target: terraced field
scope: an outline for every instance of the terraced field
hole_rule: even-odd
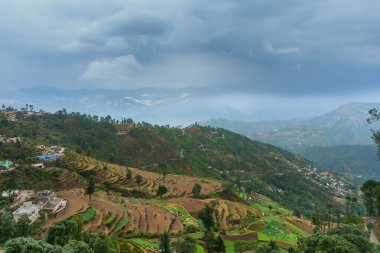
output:
[[[193,187],[197,183],[201,185],[202,189],[201,194],[207,195],[222,190],[221,182],[214,180],[197,178],[186,176],[167,175],[163,176],[162,174],[144,171],[134,168],[129,168],[122,166],[98,161],[92,158],[77,154],[77,153],[70,151],[67,155],[67,160],[76,168],[78,172],[87,173],[94,173],[98,183],[110,182],[111,183],[125,189],[137,189],[151,196],[155,196],[157,190],[160,185],[165,185],[168,189],[168,193],[164,196],[168,197],[191,196]],[[135,179],[137,175],[142,176],[143,180],[141,184],[137,185]],[[131,174],[131,178],[127,179],[128,170]]]
[[[215,224],[220,229],[226,231],[226,245],[229,252],[238,252],[234,250],[245,243],[232,239],[236,237],[246,238],[245,236],[256,235],[257,242],[267,242],[272,239],[284,246],[296,244],[297,235],[306,235],[312,228],[311,224],[299,218],[292,216],[292,212],[263,195],[240,193],[239,196],[251,204],[236,202],[216,198],[200,199],[192,198],[192,189],[195,183],[202,185],[202,194],[206,195],[214,193],[222,189],[221,183],[215,180],[209,180],[185,176],[165,175],[117,165],[101,162],[71,151],[66,158],[73,167],[69,170],[61,170],[59,177],[63,185],[70,181],[72,185],[85,186],[86,182],[83,178],[89,173],[96,176],[97,190],[90,203],[83,189],[73,189],[59,192],[58,195],[69,200],[69,207],[67,212],[56,220],[65,219],[79,214],[91,216],[87,221],[85,218],[84,231],[111,234],[117,236],[123,234],[161,234],[167,231],[175,234],[184,231],[189,226],[200,232],[194,233],[194,238],[199,239],[203,236],[203,227],[197,218],[198,213],[208,204],[213,207]],[[157,247],[157,243],[152,239],[136,238],[118,242],[119,247],[131,248],[136,247],[136,252],[144,252]],[[102,190],[106,181],[112,183],[112,187],[116,187],[130,191],[137,190],[146,194],[145,198],[125,197],[121,193],[113,192],[107,194]],[[162,200],[156,196],[156,191],[160,185],[165,185],[169,190]],[[135,178],[140,175],[144,180],[138,185]],[[198,252],[203,252],[202,247],[198,245]]]

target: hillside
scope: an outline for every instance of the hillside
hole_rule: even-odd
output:
[[[322,171],[310,176],[310,162],[298,156],[275,147],[271,145],[251,140],[226,130],[194,125],[185,129],[173,128],[166,126],[152,126],[146,123],[134,123],[130,120],[117,124],[110,117],[99,119],[85,115],[75,114],[67,115],[62,111],[56,114],[28,115],[19,113],[17,121],[1,121],[1,134],[10,136],[14,135],[31,138],[43,143],[59,144],[71,148],[75,151],[105,162],[110,162],[155,172],[197,176],[228,180],[238,187],[242,187],[248,192],[254,191],[268,196],[286,206],[308,212],[332,202],[332,196],[337,195],[337,189],[331,186],[342,180],[331,174],[322,176]],[[340,193],[349,190],[349,185],[345,184],[344,189],[339,189]]]
[[[39,224],[44,231],[57,222],[68,220],[81,220],[83,233],[99,233],[112,237],[112,242],[115,252],[150,252],[158,247],[158,239],[161,234],[168,231],[173,238],[179,238],[186,234],[195,239],[200,252],[204,252],[202,238],[206,231],[199,215],[207,205],[212,206],[213,212],[212,216],[217,229],[223,231],[223,239],[228,252],[244,252],[249,249],[255,249],[260,244],[266,244],[272,239],[282,247],[295,246],[298,236],[308,236],[313,228],[310,221],[294,216],[292,211],[264,196],[256,193],[246,193],[243,188],[234,187],[218,180],[158,173],[144,171],[134,168],[103,162],[77,153],[69,149],[65,150],[65,156],[58,161],[47,163],[45,168],[31,168],[27,157],[36,155],[39,151],[37,147],[38,141],[25,139],[18,144],[6,143],[1,146],[0,154],[3,159],[13,158],[19,162],[17,168],[0,174],[0,190],[19,188],[37,191],[44,189],[54,190],[58,196],[67,200],[69,205],[62,215],[46,220],[42,218]],[[91,199],[85,194],[89,176],[94,176],[96,181],[96,190]],[[168,191],[161,199],[156,194],[158,187],[163,185],[167,187]],[[201,186],[200,197],[195,198],[191,190],[196,183]],[[137,176],[143,177],[141,183],[137,183]],[[105,187],[110,182],[110,189]]]
[[[370,128],[379,128],[379,124],[369,126],[366,120],[368,117],[368,110],[375,107],[380,107],[379,104],[353,103],[343,105],[335,110],[320,116],[310,118],[279,121],[257,122],[253,122],[231,121],[223,119],[211,120],[201,124],[225,128],[244,135],[252,139],[261,141],[285,148],[289,150],[293,150],[300,147],[323,146],[350,145],[368,145],[372,144]]]
[[[376,146],[345,145],[347,146],[318,147],[301,148],[296,151],[297,153],[323,167],[344,175],[358,182],[362,182],[370,178],[378,180],[380,176],[380,162],[377,153],[378,152]]]

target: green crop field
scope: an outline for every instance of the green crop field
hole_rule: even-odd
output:
[[[184,223],[184,224],[193,226],[194,227],[198,227],[198,223],[196,219],[191,216],[183,207],[173,204],[160,204],[158,205],[161,209],[166,210],[173,212],[179,213],[181,215],[181,219]]]
[[[148,239],[140,238],[134,238],[129,240],[135,243],[144,247],[153,248],[157,249],[158,247],[159,249],[159,243],[147,240]]]
[[[256,198],[254,202],[252,205],[254,208],[262,212],[267,213],[275,213],[287,215],[293,215],[293,213],[289,210],[281,206],[277,203],[271,201],[265,200],[261,198]],[[269,208],[271,207],[272,209]]]
[[[287,221],[277,217],[266,217],[265,220],[266,225],[261,235],[263,237],[260,239],[264,239],[263,236],[265,236],[278,241],[282,241],[291,244],[296,244],[298,235],[306,235],[306,233],[295,226],[291,224]],[[292,231],[288,228],[291,227]]]
[[[235,250],[235,243],[230,241],[226,241],[225,240],[224,245],[225,243],[226,253],[233,253],[237,252]]]
[[[82,214],[83,222],[85,223],[91,220],[95,217],[96,213],[94,209],[93,208],[89,208]]]
[[[125,226],[126,226],[127,222],[127,211],[125,206],[124,205],[120,205],[120,206],[122,209],[123,210],[122,217],[118,223],[117,224],[113,232],[113,234],[117,233],[118,232]]]

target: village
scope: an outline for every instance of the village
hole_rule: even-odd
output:
[[[35,222],[40,217],[44,222],[50,218],[54,218],[63,214],[68,206],[68,200],[58,197],[54,191],[48,190],[37,191],[17,189],[13,190],[8,190],[2,191],[1,198],[10,205],[4,206],[0,209],[0,213],[5,211],[6,209],[14,211],[12,213],[14,221],[17,222],[22,216],[26,216],[31,224]],[[29,165],[33,168],[44,168],[47,164],[58,160],[64,157],[65,148],[58,146],[53,146],[47,147],[43,145],[38,145],[36,148],[40,154],[32,158],[37,161]],[[9,160],[0,160],[0,173],[8,172],[17,169],[18,165]],[[0,135],[0,143],[17,144],[21,142],[21,137],[14,137],[6,138]]]
[[[337,196],[342,197],[348,196],[352,194],[352,187],[344,181],[339,179],[339,177],[330,172],[322,170],[310,165],[309,165],[297,170],[299,171],[297,172],[303,173],[306,177],[311,179],[317,183],[319,185],[327,189],[330,189],[336,192]]]

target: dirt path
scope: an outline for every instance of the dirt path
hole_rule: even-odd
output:
[[[371,229],[370,234],[370,241],[375,244],[378,245],[380,244],[380,243],[373,229]],[[368,217],[364,217],[364,221],[365,221],[364,225],[366,230],[368,230],[367,224],[369,223],[373,223],[373,225],[376,221],[376,218]]]
[[[370,236],[371,243],[372,242],[377,245],[379,245],[380,243],[378,239],[373,230],[372,228]]]

